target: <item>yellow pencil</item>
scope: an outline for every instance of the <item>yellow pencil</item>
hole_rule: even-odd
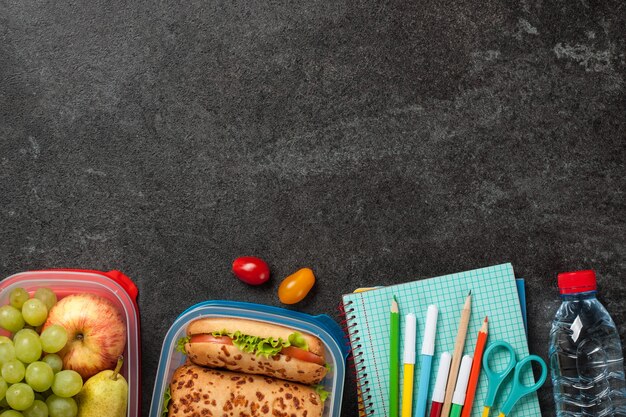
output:
[[[455,348],[453,353],[451,365],[446,388],[446,394],[444,400],[441,416],[444,417],[448,417],[450,413],[451,405],[457,379],[466,337],[471,311],[471,290],[466,298],[464,306],[461,313],[461,317],[458,331],[455,343]]]

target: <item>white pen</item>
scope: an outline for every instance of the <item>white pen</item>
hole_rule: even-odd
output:
[[[403,358],[404,370],[403,385],[402,406],[401,417],[411,417],[413,405],[412,396],[413,398],[413,383],[414,373],[415,355],[416,333],[416,315],[412,313],[406,314],[404,348]]]
[[[438,369],[435,386],[433,391],[430,417],[440,417],[445,397],[446,386],[452,358],[450,353],[445,352],[441,354],[439,367]]]
[[[471,356],[465,355],[462,360],[452,400],[452,405],[450,415],[450,417],[459,417],[461,414],[462,407],[464,403],[471,368],[473,360]]]

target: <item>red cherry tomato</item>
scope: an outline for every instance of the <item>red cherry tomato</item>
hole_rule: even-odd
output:
[[[270,274],[269,265],[259,258],[250,256],[243,256],[245,257],[240,257],[234,260],[232,268],[233,273],[242,281],[250,285],[260,285],[268,281]]]
[[[315,283],[315,278],[312,270],[308,268],[302,268],[289,276],[283,280],[278,289],[278,295],[281,302],[285,304],[294,304],[305,298]]]

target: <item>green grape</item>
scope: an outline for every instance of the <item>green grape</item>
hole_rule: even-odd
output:
[[[5,397],[6,391],[8,387],[8,385],[6,381],[2,378],[0,376],[0,399],[6,398]]]
[[[24,417],[48,417],[48,408],[45,402],[39,399],[35,399],[32,406],[24,411],[23,414]]]
[[[14,333],[22,329],[25,323],[20,310],[10,305],[7,305],[0,307],[0,327],[1,327],[10,332]]]
[[[15,345],[15,340],[19,335],[24,336],[24,335],[35,336],[40,336],[34,328],[26,328],[26,327],[17,332],[13,335],[13,342]]]
[[[71,397],[79,393],[83,384],[82,377],[76,371],[70,370],[62,370],[54,375],[54,377],[51,388],[54,394],[60,397],[65,397],[63,398]]]
[[[14,410],[6,410],[0,414],[0,417],[24,417],[24,416],[21,412]]]
[[[25,376],[26,382],[32,387],[34,391],[43,392],[50,388],[52,384],[54,376],[54,373],[51,367],[47,363],[40,361],[30,363],[26,369]]]
[[[10,301],[10,305],[17,309],[21,309],[24,302],[28,300],[30,297],[29,293],[23,288],[18,287],[12,290],[9,296]]]
[[[46,306],[49,311],[56,303],[57,301],[57,296],[52,290],[48,288],[43,287],[37,289],[34,295],[34,298],[41,300]]]
[[[48,406],[49,417],[75,417],[78,412],[78,408],[76,402],[73,398],[65,398],[59,397],[53,394],[48,397],[46,401],[46,405]]]
[[[56,354],[47,354],[47,355],[43,357],[42,361],[48,364],[52,369],[54,373],[60,372],[63,368],[63,362],[60,356]]]
[[[5,343],[12,343],[12,341],[9,337],[5,336],[0,336],[0,344]]]
[[[25,375],[25,369],[24,365],[20,360],[14,359],[3,364],[0,372],[2,377],[7,383],[14,384],[22,381]]]
[[[30,407],[34,401],[34,393],[32,389],[29,385],[22,383],[17,383],[12,385],[7,389],[6,396],[8,404],[15,410],[23,411]]]
[[[68,335],[66,330],[62,325],[55,324],[48,327],[41,333],[40,338],[42,347],[44,352],[49,353],[55,353],[61,350],[66,344],[68,339]]]
[[[13,344],[12,341],[9,343],[4,343],[0,344],[0,366],[6,362],[7,362],[16,358],[15,349]]]
[[[16,357],[24,363],[31,363],[40,359],[42,352],[41,342],[38,334],[34,330],[28,329],[22,329],[16,333],[13,339]]]
[[[26,301],[23,305],[21,310],[23,318],[25,322],[31,325],[36,327],[42,325],[46,321],[48,314],[48,310],[45,304],[40,300],[36,298],[33,298]]]

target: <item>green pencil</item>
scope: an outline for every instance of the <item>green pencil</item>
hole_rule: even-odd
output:
[[[399,417],[399,411],[399,341],[400,325],[399,310],[397,302],[394,295],[391,306],[390,323],[390,376],[389,403],[390,401],[389,411],[390,417]]]

